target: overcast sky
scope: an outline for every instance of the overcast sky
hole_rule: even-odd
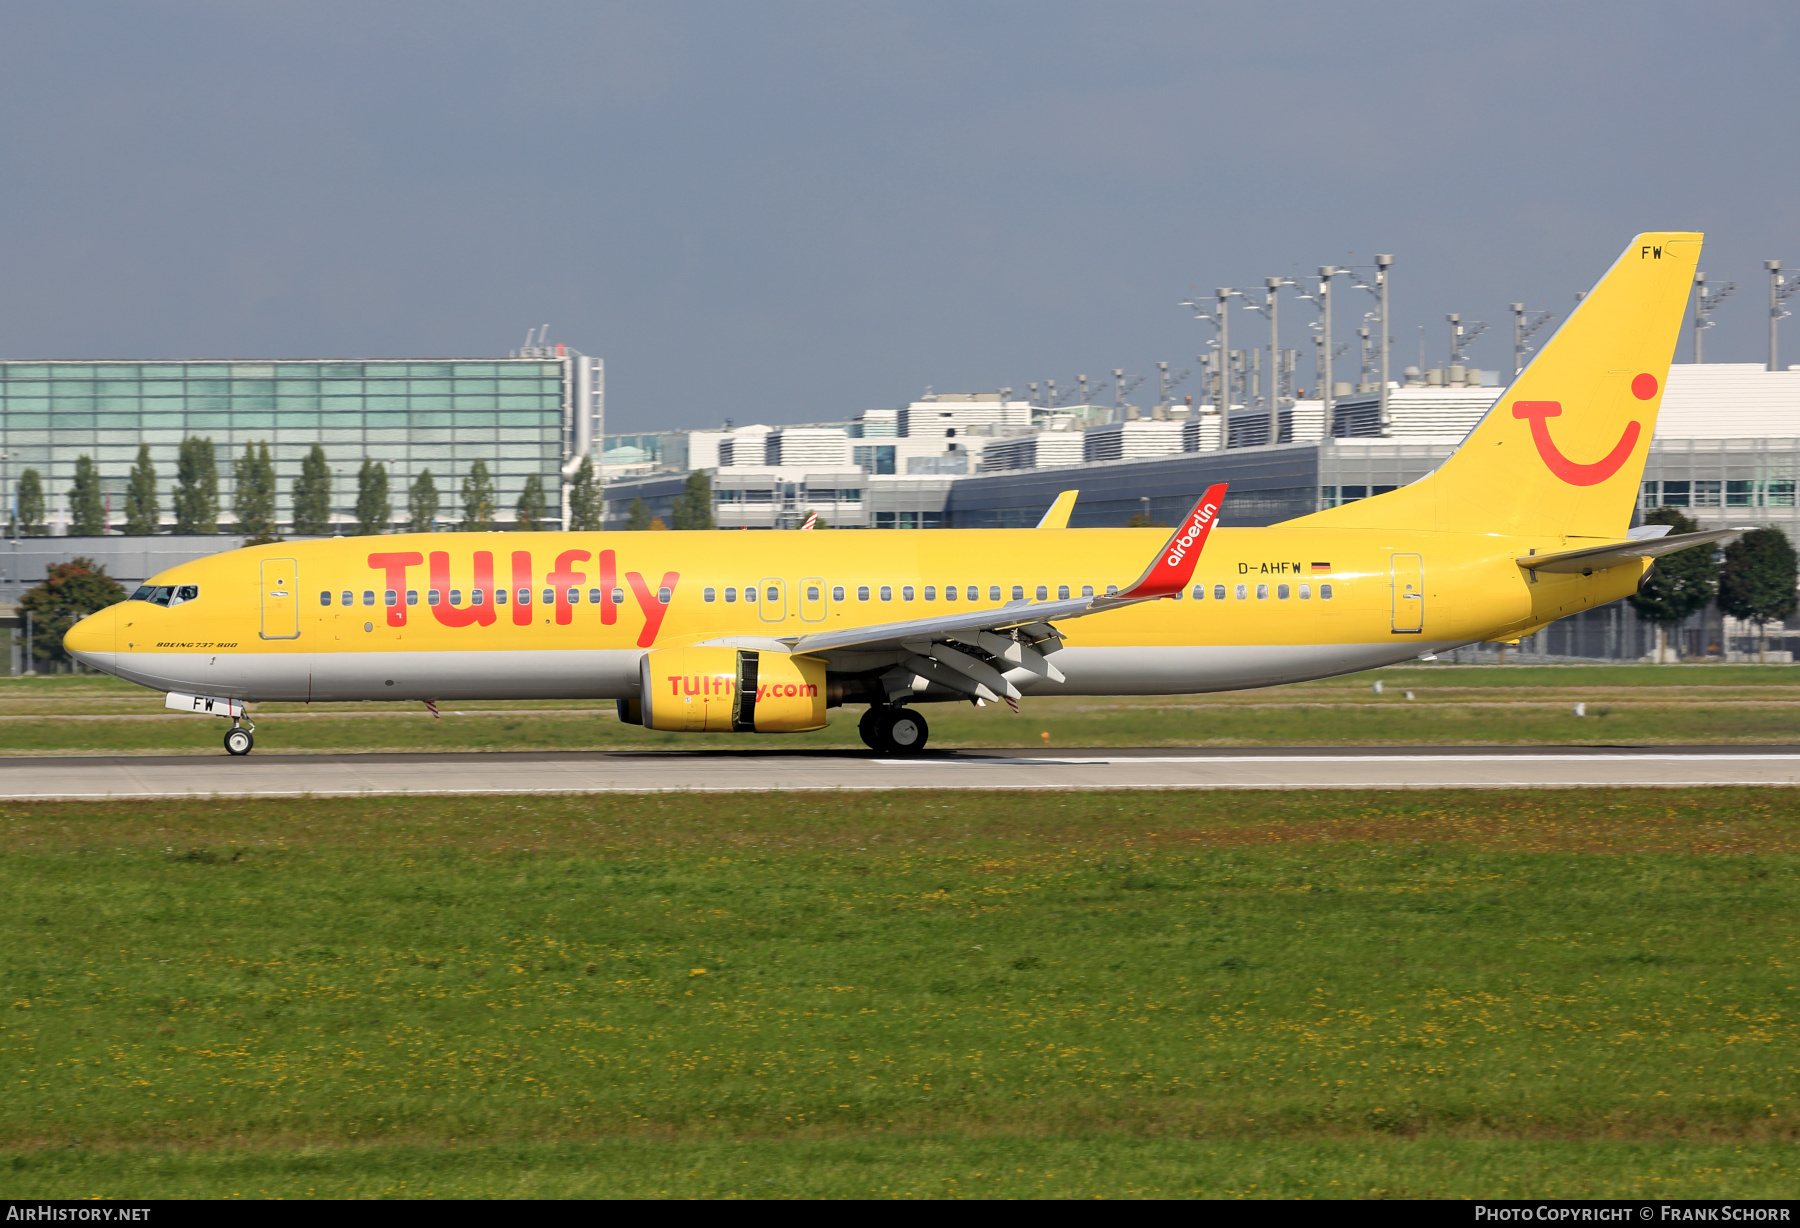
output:
[[[1640,229],[1706,229],[1709,278],[1740,284],[1706,339],[1709,360],[1765,358],[1767,257],[1800,266],[1800,5],[1768,4],[909,4],[265,3],[10,4],[0,10],[0,358],[379,357],[505,354],[533,327],[607,361],[609,430],[831,419],[940,392],[1187,366],[1211,334],[1176,304],[1197,292],[1393,253],[1397,364],[1444,362],[1449,310],[1494,325],[1473,351],[1482,368],[1509,364],[1508,301],[1564,312]],[[1339,340],[1374,300],[1343,291]],[[1291,305],[1287,341],[1302,345],[1311,310]],[[1233,342],[1261,340],[1266,326],[1240,314]],[[1800,363],[1800,319],[1786,353]]]

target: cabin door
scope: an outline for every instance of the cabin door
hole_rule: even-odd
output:
[[[261,639],[293,639],[299,637],[299,596],[297,586],[297,562],[291,559],[272,559],[261,562],[260,579]]]
[[[1414,634],[1422,632],[1424,620],[1423,559],[1419,554],[1394,554],[1391,558],[1392,596],[1392,631],[1396,634]]]
[[[785,585],[782,580],[775,578],[765,578],[761,583],[759,594],[759,611],[762,620],[766,622],[784,622],[787,615],[785,600]]]

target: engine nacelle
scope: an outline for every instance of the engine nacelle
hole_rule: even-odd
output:
[[[643,726],[674,732],[802,732],[826,726],[826,668],[824,660],[787,654],[717,647],[659,649],[646,654],[639,665]]]

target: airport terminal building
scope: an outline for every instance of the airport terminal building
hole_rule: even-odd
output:
[[[21,471],[35,468],[44,485],[50,534],[64,534],[69,520],[68,495],[79,456],[92,457],[98,468],[112,526],[122,523],[125,486],[141,445],[147,445],[157,470],[164,520],[170,522],[177,449],[186,436],[210,438],[216,448],[222,528],[230,527],[233,490],[232,462],[251,443],[268,443],[277,474],[277,521],[291,520],[290,492],[302,460],[315,443],[322,446],[333,476],[333,523],[353,523],[358,471],[366,457],[386,464],[396,523],[405,521],[409,485],[426,469],[432,473],[446,523],[459,518],[459,487],[476,459],[484,461],[495,482],[500,518],[507,519],[529,475],[544,485],[551,519],[560,519],[559,492],[564,461],[582,447],[584,411],[589,439],[596,425],[598,362],[578,354],[529,358],[341,361],[0,362],[0,486],[6,493],[8,521]]]

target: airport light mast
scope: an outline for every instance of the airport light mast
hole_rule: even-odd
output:
[[[1785,308],[1786,300],[1800,290],[1800,278],[1785,277],[1781,271],[1781,261],[1769,260],[1764,262],[1770,278],[1768,371],[1780,371],[1778,351],[1778,322],[1793,314]]]
[[[1535,349],[1530,343],[1535,335],[1548,324],[1557,318],[1556,313],[1550,311],[1528,312],[1523,303],[1513,303],[1508,305],[1513,316],[1514,377],[1522,372],[1527,355]]]
[[[1391,415],[1389,402],[1390,356],[1389,348],[1392,340],[1389,327],[1389,271],[1394,261],[1392,254],[1376,254],[1375,259],[1375,280],[1372,285],[1352,270],[1347,270],[1354,284],[1370,292],[1377,299],[1380,330],[1379,337],[1379,416],[1383,436],[1389,434]]]
[[[1693,345],[1693,363],[1703,364],[1703,332],[1712,327],[1711,315],[1716,308],[1736,290],[1734,281],[1708,293],[1705,272],[1697,272],[1695,276],[1695,305]]]
[[[1265,295],[1260,301],[1247,295],[1243,295],[1246,307],[1266,316],[1270,322],[1269,352],[1271,356],[1267,405],[1272,412],[1281,409],[1281,389],[1280,385],[1281,357],[1279,346],[1279,312],[1278,293],[1282,287],[1298,285],[1294,280],[1276,277],[1265,278]]]

